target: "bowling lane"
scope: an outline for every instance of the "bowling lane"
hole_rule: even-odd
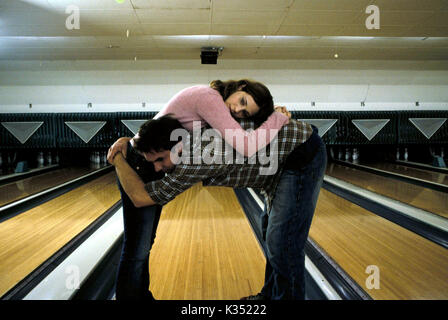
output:
[[[203,187],[198,183],[177,197],[163,208],[155,241],[151,254],[149,266],[151,278],[151,289],[156,299],[169,300],[192,300],[239,299],[245,296],[258,293],[264,283],[265,258],[248,220],[232,188],[222,187]]]
[[[419,179],[426,181],[440,184],[448,186],[448,175],[446,174],[432,171],[403,165],[399,164],[383,162],[360,162],[359,164],[370,167],[403,175]]]
[[[97,169],[87,167],[71,167],[58,169],[47,172],[27,178],[5,184],[5,185],[0,186],[0,207],[12,202],[16,201],[37,193],[64,183],[89,173]]]
[[[446,249],[352,203],[322,188],[309,236],[352,278],[374,299],[448,299],[448,255]],[[371,288],[370,274],[366,271],[369,266],[374,266],[378,271],[379,289]]]
[[[4,294],[41,264],[49,258],[105,212],[121,198],[116,182],[116,176],[114,170],[84,185],[10,219],[0,223],[0,297]]]
[[[388,197],[410,205],[430,212],[448,218],[448,193],[443,192],[430,189],[410,183],[405,182],[394,179],[381,176],[361,170],[333,163],[328,163],[326,174],[333,177]]]

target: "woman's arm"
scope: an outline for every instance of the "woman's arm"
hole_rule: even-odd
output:
[[[236,120],[232,117],[228,108],[221,97],[218,92],[215,96],[215,94],[204,95],[198,98],[196,110],[199,116],[213,128],[220,132],[225,141],[231,145],[235,150],[246,157],[250,157],[260,150],[267,146],[274,139],[278,132],[289,120],[288,116],[279,112],[273,112],[263,124],[255,130],[250,132],[244,130]]]

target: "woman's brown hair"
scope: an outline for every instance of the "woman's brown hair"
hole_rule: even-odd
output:
[[[251,95],[255,102],[260,108],[259,112],[249,118],[254,121],[257,126],[262,124],[274,111],[274,107],[273,98],[270,92],[267,87],[263,84],[259,82],[251,80],[245,79],[240,80],[229,80],[227,81],[215,80],[210,83],[210,87],[218,91],[223,98],[224,101],[232,94],[237,91],[243,91]]]

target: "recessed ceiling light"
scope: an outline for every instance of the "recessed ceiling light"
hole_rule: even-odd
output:
[[[327,38],[333,40],[369,40],[375,39],[375,37],[365,36],[366,37],[362,36],[327,36],[329,37],[324,37],[322,38]]]

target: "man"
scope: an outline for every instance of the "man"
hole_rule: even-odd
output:
[[[182,134],[182,126],[176,119],[165,116],[145,123],[139,130],[138,137],[134,139],[134,147],[147,161],[152,163],[156,172],[162,171],[168,173],[161,179],[145,183],[128,163],[122,153],[117,152],[114,158],[109,157],[109,162],[115,166],[120,183],[135,208],[152,208],[154,219],[151,230],[155,230],[157,226],[160,206],[172,200],[179,194],[200,181],[205,185],[216,185],[236,187],[250,187],[262,191],[265,196],[264,228],[263,232],[267,249],[267,261],[264,287],[259,295],[247,297],[253,299],[304,299],[304,256],[303,251],[322,182],[326,163],[326,150],[315,128],[300,121],[292,120],[279,131],[276,138],[271,144],[251,158],[235,159],[237,155],[231,147],[227,147],[224,141],[210,129],[204,129],[200,133]],[[253,128],[253,123],[242,120],[241,125],[246,129]],[[208,144],[203,141],[211,141],[213,136],[213,142]]]

